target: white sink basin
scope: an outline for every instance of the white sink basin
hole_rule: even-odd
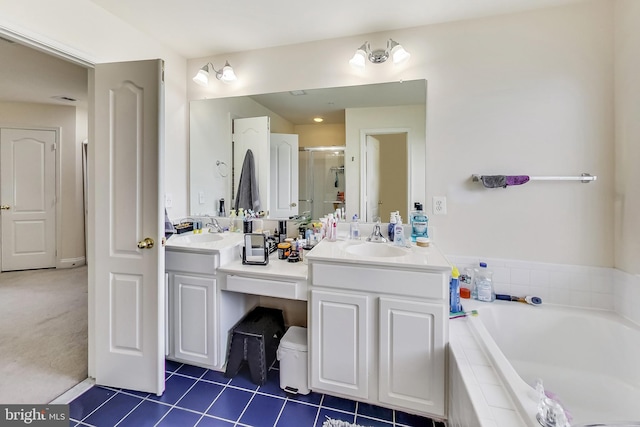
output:
[[[406,256],[408,253],[406,249],[385,243],[377,243],[365,242],[360,244],[355,244],[349,245],[345,248],[346,252],[356,255],[370,257],[390,258]]]
[[[188,234],[176,236],[172,239],[174,243],[179,244],[193,244],[211,242],[219,241],[223,239],[223,237],[221,234],[207,233],[203,233],[201,234]]]

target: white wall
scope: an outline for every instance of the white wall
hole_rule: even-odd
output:
[[[84,121],[84,128],[87,128],[87,120],[75,107],[54,105],[11,102],[0,102],[0,127],[39,128],[52,128],[59,129],[60,142],[58,155],[60,160],[58,172],[60,185],[59,201],[60,207],[60,218],[56,218],[61,227],[56,230],[59,234],[57,240],[58,258],[63,266],[69,266],[73,263],[85,258],[84,231],[81,149],[82,136],[78,136],[76,127],[78,122]]]
[[[91,2],[84,0],[61,0],[53,2],[46,0],[32,0],[24,1],[0,0],[0,28],[37,41],[93,63],[126,61],[161,58],[165,61],[165,86],[166,192],[172,194],[173,202],[172,212],[179,216],[186,214],[188,204],[187,183],[188,176],[185,172],[188,151],[187,136],[188,107],[185,97],[186,79],[186,60],[165,46]]]
[[[238,73],[238,85],[213,85],[206,89],[189,84],[186,92],[190,99],[371,83],[424,78],[428,80],[427,103],[427,164],[426,209],[431,212],[431,196],[448,196],[448,216],[431,216],[431,224],[437,228],[438,242],[445,253],[584,265],[613,266],[614,135],[613,125],[613,1],[593,0],[572,5],[529,12],[254,51],[230,54],[188,61],[188,74],[193,75],[208,59],[217,65],[228,59]],[[351,69],[347,61],[363,40],[370,40],[372,47],[383,46],[388,36],[398,41],[413,54],[411,60],[397,69],[390,64],[370,65],[362,72]],[[575,182],[529,183],[521,187],[488,190],[470,182],[471,174],[579,175],[582,171],[598,175],[598,182],[587,184]],[[297,70],[293,73],[284,73],[280,70]]]
[[[615,147],[616,161],[615,188],[615,261],[616,267],[636,275],[640,274],[640,119],[640,2],[632,0],[619,0],[615,7],[615,83],[615,109],[616,113],[615,128],[616,143]]]
[[[190,205],[189,214],[195,216],[208,214],[215,215],[219,205],[219,199],[224,198],[227,215],[229,214],[235,194],[231,195],[232,179],[232,119],[265,116],[270,116],[270,128],[272,133],[293,133],[293,125],[260,104],[247,97],[234,97],[227,99],[216,99],[192,101],[190,105],[190,156],[188,172],[190,179],[189,191],[190,195]],[[216,161],[224,162],[228,167],[216,166]],[[171,219],[175,220],[179,218],[169,211]],[[198,195],[203,192],[202,204]],[[172,169],[171,175],[177,172]]]

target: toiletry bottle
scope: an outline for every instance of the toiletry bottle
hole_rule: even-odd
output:
[[[235,232],[236,230],[236,211],[233,209],[231,209],[230,212],[230,220],[229,231],[231,232]]]
[[[459,271],[457,267],[453,266],[451,275],[450,286],[450,296],[450,312],[454,313],[463,312],[460,300],[460,290],[459,275]]]
[[[360,239],[359,227],[358,220],[358,215],[354,214],[352,221],[350,225],[350,231],[349,235],[350,239],[356,240]]]
[[[394,231],[394,244],[397,246],[406,246],[406,241],[403,228],[401,216],[397,214],[397,217],[395,226]]]
[[[410,216],[411,232],[411,239],[414,243],[417,237],[423,237],[428,238],[427,225],[428,227],[428,218],[423,209],[423,205],[418,202],[414,202],[414,211],[412,211]]]
[[[388,226],[388,235],[389,241],[393,242],[394,240],[394,234],[395,226],[397,222],[397,218],[398,212],[394,211],[390,213],[390,222]]]
[[[487,268],[487,264],[481,261],[480,267],[475,274],[474,286],[477,297],[475,298],[480,301],[491,302],[495,300],[495,293],[492,280],[492,272]]]
[[[336,221],[333,214],[331,212],[328,216],[327,227],[327,240],[332,242],[336,241],[336,234],[335,234],[337,230],[336,225]]]

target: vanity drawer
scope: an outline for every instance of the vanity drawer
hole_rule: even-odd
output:
[[[229,275],[226,279],[226,283],[225,290],[230,291],[281,298],[303,300],[307,300],[307,291],[305,283],[285,281],[253,278],[233,275]]]
[[[367,268],[344,265],[317,263],[311,263],[312,285],[319,286],[369,292],[410,296],[442,300],[448,297],[448,278],[446,274],[431,272],[416,271],[396,269],[385,269]]]
[[[219,266],[219,256],[216,254],[189,252],[166,250],[165,253],[165,271],[177,271],[196,274],[212,275],[216,274],[216,270]]]

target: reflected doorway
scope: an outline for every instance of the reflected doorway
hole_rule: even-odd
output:
[[[344,146],[331,146],[329,147],[300,147],[299,152],[299,213],[309,212],[312,219],[316,219],[345,206],[346,194],[345,196]]]
[[[409,219],[408,188],[408,132],[399,132],[397,133],[366,133],[365,136],[363,157],[362,216],[366,222],[374,222],[379,219],[383,222],[389,222],[391,211],[399,211],[403,222],[407,223]]]

